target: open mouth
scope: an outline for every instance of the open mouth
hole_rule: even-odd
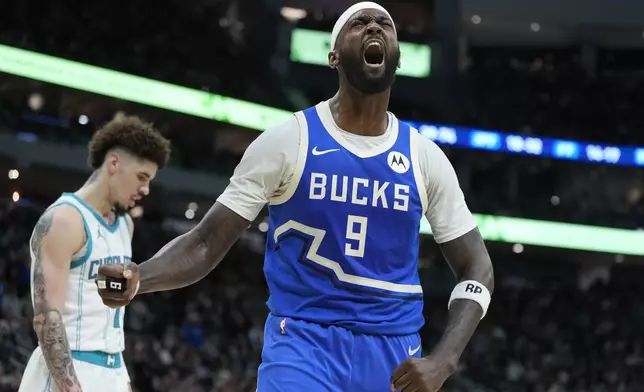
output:
[[[367,43],[363,53],[365,64],[372,66],[376,66],[384,64],[384,56],[385,54],[383,45],[380,41],[372,40]]]

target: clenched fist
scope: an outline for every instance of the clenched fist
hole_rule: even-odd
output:
[[[392,391],[399,390],[403,392],[435,392],[439,391],[446,380],[455,371],[455,366],[448,361],[442,359],[438,356],[431,356],[420,358],[410,358],[394,370],[391,380],[392,386]]]
[[[137,288],[139,281],[139,269],[137,264],[131,262],[126,264],[105,264],[99,267],[96,283],[98,288],[98,292],[101,297],[104,304],[109,307],[114,308],[122,307],[128,305],[136,293]]]

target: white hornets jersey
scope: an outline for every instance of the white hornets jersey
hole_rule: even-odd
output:
[[[121,353],[125,348],[123,326],[125,308],[111,309],[103,304],[97,290],[95,282],[100,265],[110,263],[128,263],[131,259],[131,243],[130,230],[126,217],[119,217],[113,225],[109,225],[97,211],[73,194],[65,193],[48,208],[64,205],[69,205],[75,208],[83,217],[87,240],[85,246],[72,258],[63,318],[71,351],[99,351],[111,354]],[[33,279],[34,256],[32,252],[31,270]]]

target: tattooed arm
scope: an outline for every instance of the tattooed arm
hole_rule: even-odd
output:
[[[66,297],[71,258],[83,245],[86,240],[82,218],[73,207],[63,205],[48,210],[40,218],[32,235],[30,246],[34,259],[32,288],[33,292],[34,317],[33,324],[43,355],[52,376],[61,392],[77,392],[82,390],[72,363],[71,352],[62,318]]]
[[[150,259],[139,265],[133,263],[125,264],[105,264],[99,267],[97,282],[103,281],[108,277],[123,279],[125,270],[133,272],[126,290],[122,292],[109,290],[100,286],[98,291],[105,305],[114,308],[125,306],[129,303],[133,296],[133,290],[139,281],[140,285],[138,294],[177,289],[193,284],[202,279],[216,267],[239,237],[248,227],[250,222],[219,202],[215,203],[200,222],[193,229],[169,242]]]
[[[170,290],[187,286],[200,280],[216,267],[239,237],[248,227],[251,223],[217,201],[196,227],[187,233],[178,237],[166,245],[153,257],[139,266],[140,272],[140,293]]]
[[[216,201],[200,222],[193,229],[169,242],[149,260],[138,266],[140,286],[139,293],[151,293],[157,291],[173,290],[190,285],[202,279],[219,264],[235,242],[248,227],[251,223],[220,203]],[[128,222],[133,229],[132,220],[128,215]]]
[[[98,291],[105,305],[115,308],[127,305],[133,297],[133,291],[138,281],[140,285],[138,294],[177,289],[190,285],[202,279],[216,267],[239,237],[248,227],[250,222],[219,202],[215,203],[200,222],[190,231],[176,238],[167,244],[150,259],[138,266],[134,263],[124,264],[105,264],[99,267],[97,282],[103,281],[108,277],[122,279],[126,270],[132,272],[129,283],[126,290],[122,292],[109,290],[100,286]]]

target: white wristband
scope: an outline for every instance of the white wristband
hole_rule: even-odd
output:
[[[486,315],[491,300],[491,296],[488,289],[482,284],[473,280],[461,281],[456,285],[451,294],[448,305],[448,311],[451,306],[452,302],[458,299],[468,299],[477,302],[481,307],[483,311],[481,319]]]

